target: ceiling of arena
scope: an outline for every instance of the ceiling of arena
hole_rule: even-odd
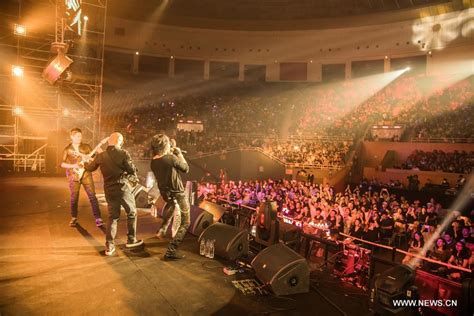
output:
[[[428,15],[435,15],[464,9],[473,5],[474,0],[142,0],[138,1],[122,0],[109,0],[108,5],[109,15],[122,18],[171,25],[223,29],[245,29],[254,30],[263,29],[307,28],[340,27],[363,24],[385,23],[416,18]],[[326,21],[325,25],[311,25],[308,21]],[[367,19],[367,16],[375,17],[375,19]],[[290,25],[294,22],[301,25]],[[302,21],[306,21],[303,25]]]

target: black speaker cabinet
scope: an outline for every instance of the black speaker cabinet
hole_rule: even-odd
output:
[[[215,223],[204,230],[198,239],[199,243],[202,239],[207,240],[215,240],[215,255],[228,260],[234,260],[240,257],[244,257],[248,255],[249,248],[248,233],[246,230],[240,230],[239,228],[221,223]]]
[[[199,204],[199,207],[203,209],[212,214],[214,218],[214,222],[218,222],[224,214],[225,212],[225,208],[222,206],[218,205],[218,204],[207,201],[204,201]]]
[[[278,243],[270,246],[261,251],[254,259],[251,264],[255,271],[258,279],[269,286],[273,293],[279,296],[286,295],[309,292],[309,267],[306,259],[282,243]]]
[[[134,195],[135,199],[136,207],[139,208],[147,208],[151,206],[149,195],[147,191],[146,192],[146,188],[139,184],[133,189],[132,194]]]
[[[300,239],[300,229],[294,225],[282,222],[281,220],[279,223],[279,239],[285,243],[290,242],[296,241]]]
[[[200,236],[203,231],[211,225],[213,224],[213,216],[212,214],[197,206],[192,205],[191,207],[190,214],[190,219],[191,223],[188,232],[195,236]]]

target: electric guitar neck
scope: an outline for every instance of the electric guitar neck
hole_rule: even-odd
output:
[[[84,175],[85,171],[84,164],[85,163],[89,162],[92,158],[92,156],[96,153],[99,148],[107,142],[109,138],[107,137],[102,140],[90,153],[86,154],[80,153],[79,151],[71,150],[70,149],[70,153],[75,157],[80,159],[79,163],[78,161],[79,167],[75,168],[72,168],[73,173],[75,181],[80,181]]]

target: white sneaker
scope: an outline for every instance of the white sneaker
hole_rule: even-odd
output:
[[[113,256],[111,255],[115,254],[116,248],[113,246],[109,247],[106,247],[105,254],[107,256]]]

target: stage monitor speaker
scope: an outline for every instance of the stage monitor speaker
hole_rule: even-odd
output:
[[[152,205],[151,204],[150,198],[148,192],[147,193],[146,188],[139,184],[133,189],[132,194],[134,195],[135,199],[136,207],[139,208],[148,208]]]
[[[199,203],[197,195],[198,191],[197,193],[198,186],[197,185],[197,181],[188,181],[186,182],[185,193],[186,197],[187,197],[190,204],[191,205],[196,205],[196,207]]]
[[[225,209],[224,207],[212,202],[208,201],[204,201],[199,204],[199,207],[205,210],[213,215],[214,221],[214,222],[218,222],[224,214],[225,213]]]
[[[58,53],[58,55],[51,60],[47,65],[42,74],[43,78],[51,84],[53,85],[60,77],[63,72],[73,63],[73,60],[68,57],[62,53]]]
[[[207,240],[215,240],[214,248],[215,250],[215,255],[228,260],[234,260],[240,257],[244,257],[248,256],[249,246],[248,235],[247,231],[238,229],[237,227],[228,225],[221,223],[215,223],[204,230],[198,239],[199,243],[202,239]]]
[[[188,229],[189,233],[195,236],[199,236],[206,228],[213,224],[213,215],[197,206],[190,206],[190,225]],[[163,218],[166,214],[164,215],[166,202],[164,200],[161,195],[154,201],[151,212],[156,212],[156,216]],[[171,235],[171,223],[167,232],[168,235]],[[169,209],[168,211],[173,211],[173,209]]]
[[[270,287],[271,291],[278,296],[283,295],[287,295],[301,293],[307,293],[309,290],[309,267],[306,259],[282,243],[278,243],[270,246],[261,251],[254,259],[251,264],[255,271],[257,278]]]
[[[282,242],[286,243],[288,242],[292,242],[296,241],[300,239],[300,229],[294,225],[286,223],[280,220],[279,225],[279,238]]]
[[[190,214],[190,220],[191,222],[190,226],[188,230],[189,233],[195,236],[200,236],[203,231],[213,224],[213,216],[212,214],[197,206],[191,205]]]
[[[261,204],[257,211],[256,228],[256,232],[255,241],[261,245],[268,246],[278,243],[279,239],[279,222],[277,219],[277,206],[276,202],[272,201],[267,201]]]

